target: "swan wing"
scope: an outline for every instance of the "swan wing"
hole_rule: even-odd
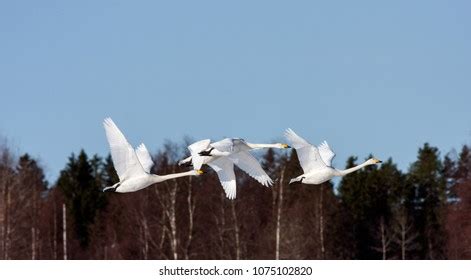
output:
[[[211,143],[211,146],[218,150],[218,151],[225,152],[235,153],[241,151],[248,151],[252,149],[250,147],[244,139],[238,138],[227,138],[217,142]]]
[[[311,144],[301,137],[296,134],[293,130],[287,129],[285,133],[285,137],[290,141],[292,145],[296,150],[299,161],[304,173],[308,173],[315,170],[324,168],[327,166],[322,159],[320,154],[318,148]]]
[[[321,157],[326,166],[332,167],[332,160],[335,156],[335,154],[330,147],[326,141],[324,141],[318,146],[318,150]]]
[[[150,173],[150,171],[154,163],[152,160],[151,156],[143,142],[137,148],[135,151],[139,161],[141,164],[145,172]]]
[[[188,146],[188,148],[192,157],[192,161],[194,169],[197,170],[201,169],[202,164],[203,166],[204,161],[204,157],[199,155],[199,152],[206,150],[209,147],[210,143],[210,139],[205,139],[196,142]]]
[[[224,152],[234,152],[234,144],[233,139],[229,138],[225,138],[225,139],[212,143],[211,142],[211,146],[219,151]]]
[[[234,138],[233,140],[232,138],[233,145],[234,149],[233,147],[234,152],[247,151],[253,150],[252,149],[247,143],[244,139],[238,138]]]
[[[221,157],[207,164],[211,167],[211,168],[215,170],[217,174],[223,188],[225,192],[227,198],[232,199],[236,198],[236,180],[234,171],[234,167],[233,163],[229,159],[225,157]]]
[[[268,176],[259,163],[255,157],[246,151],[241,151],[228,156],[232,161],[235,164],[241,169],[259,182],[263,185],[268,187],[272,185],[273,183],[272,179]]]
[[[103,123],[110,148],[112,158],[114,167],[121,182],[125,178],[133,177],[132,176],[145,173],[132,146],[128,143],[125,137],[119,129],[112,120],[111,118],[106,118]]]

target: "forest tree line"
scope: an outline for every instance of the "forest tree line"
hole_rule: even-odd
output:
[[[459,152],[441,157],[438,148],[425,144],[418,150],[417,158],[406,172],[401,172],[391,158],[378,166],[370,166],[342,178],[336,189],[330,182],[317,186],[300,184],[288,185],[289,179],[302,174],[295,151],[286,152],[269,149],[259,155],[264,169],[276,181],[271,188],[264,187],[237,169],[237,200],[227,200],[216,174],[209,168],[203,176],[182,178],[167,181],[134,193],[102,193],[101,189],[118,181],[110,156],[89,155],[84,151],[71,155],[56,182],[48,183],[38,161],[27,154],[16,157],[6,145],[0,146],[0,259],[471,259],[471,154],[468,146],[463,146]],[[153,156],[155,163],[153,173],[164,174],[184,171],[188,168],[178,166],[177,161],[186,156],[186,143],[179,144],[168,142]],[[346,168],[355,165],[358,159],[352,156],[346,162]]]

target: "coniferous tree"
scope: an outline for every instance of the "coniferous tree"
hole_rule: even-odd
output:
[[[339,187],[339,197],[341,200],[343,210],[347,212],[343,221],[349,225],[351,233],[349,242],[343,243],[352,248],[350,248],[354,258],[367,259],[390,258],[392,253],[390,244],[392,239],[391,232],[393,212],[394,207],[400,202],[401,187],[403,186],[403,176],[391,159],[389,159],[378,168],[377,166],[369,166],[342,178]],[[356,158],[350,157],[347,161],[347,169],[355,165]]]
[[[57,185],[63,193],[67,206],[67,210],[73,220],[73,226],[76,238],[81,248],[85,249],[89,243],[89,227],[94,221],[97,210],[102,209],[105,205],[105,197],[101,191],[102,187],[94,176],[99,173],[93,169],[97,167],[96,161],[93,166],[87,155],[83,149],[77,157],[73,154],[69,157],[69,161],[65,169],[61,171],[61,174],[58,180]]]
[[[25,243],[24,248],[25,250],[20,258],[35,259],[39,259],[39,243],[41,238],[40,231],[41,226],[40,221],[41,197],[42,193],[46,191],[47,185],[42,168],[38,164],[38,163],[27,154],[25,154],[19,158],[17,169],[17,180],[18,180],[16,192],[19,199],[17,200],[22,203],[15,213],[16,217],[16,223],[20,228],[16,235],[19,239],[21,243]]]
[[[414,190],[415,195],[413,203],[413,212],[415,223],[420,235],[419,241],[421,244],[421,253],[418,258],[435,259],[441,259],[445,257],[444,252],[444,240],[443,221],[442,214],[447,200],[445,179],[443,175],[443,168],[442,163],[439,158],[439,153],[437,148],[431,146],[426,142],[423,147],[419,149],[417,161],[411,165],[407,179],[408,183]]]
[[[471,219],[471,154],[468,147],[464,145],[456,162],[449,159],[448,166],[452,166],[455,168],[448,168],[448,172],[446,173],[447,181],[451,186],[453,198],[448,203],[446,211],[446,223],[445,225],[447,241],[446,247],[447,257],[450,259],[471,259],[471,225],[469,222]]]

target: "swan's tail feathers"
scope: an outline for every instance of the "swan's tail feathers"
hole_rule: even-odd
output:
[[[299,178],[294,178],[290,180],[289,185],[296,184],[301,184],[303,179],[305,178],[303,177]]]
[[[111,187],[107,187],[103,188],[103,190],[101,191],[106,192],[114,192],[116,191],[116,187],[110,186]]]
[[[105,192],[116,192],[116,190],[120,185],[120,183],[116,183],[115,185],[103,188],[102,191]]]

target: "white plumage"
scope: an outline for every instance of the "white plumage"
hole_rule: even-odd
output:
[[[150,174],[150,169],[154,164],[148,151],[144,144],[141,144],[135,151],[128,142],[122,133],[112,120],[111,118],[106,118],[103,123],[109,145],[114,166],[120,181],[114,185],[103,189],[106,192],[133,192],[147,187],[155,183],[158,183],[166,180],[185,176],[198,175],[202,173],[200,170],[195,170],[179,173],[160,176],[158,175]]]
[[[273,184],[272,179],[268,176],[254,156],[248,151],[261,148],[288,148],[288,145],[279,143],[275,144],[254,144],[248,143],[244,140],[239,138],[227,138],[210,144],[210,139],[202,140],[194,143],[189,146],[191,156],[179,162],[181,164],[192,162],[195,169],[199,169],[204,164],[208,164],[211,168],[215,170],[226,194],[227,198],[232,199],[236,198],[236,180],[234,170],[234,164],[253,178],[263,185],[268,187]],[[206,154],[201,156],[201,153]]]
[[[357,166],[344,170],[339,170],[332,167],[332,159],[336,156],[326,141],[322,143],[317,147],[313,145],[298,135],[292,129],[286,129],[285,136],[295,149],[301,166],[304,172],[304,174],[290,180],[290,184],[297,182],[308,184],[320,184],[330,180],[335,176],[343,176],[360,169],[365,166],[380,163],[382,162],[374,157]]]

